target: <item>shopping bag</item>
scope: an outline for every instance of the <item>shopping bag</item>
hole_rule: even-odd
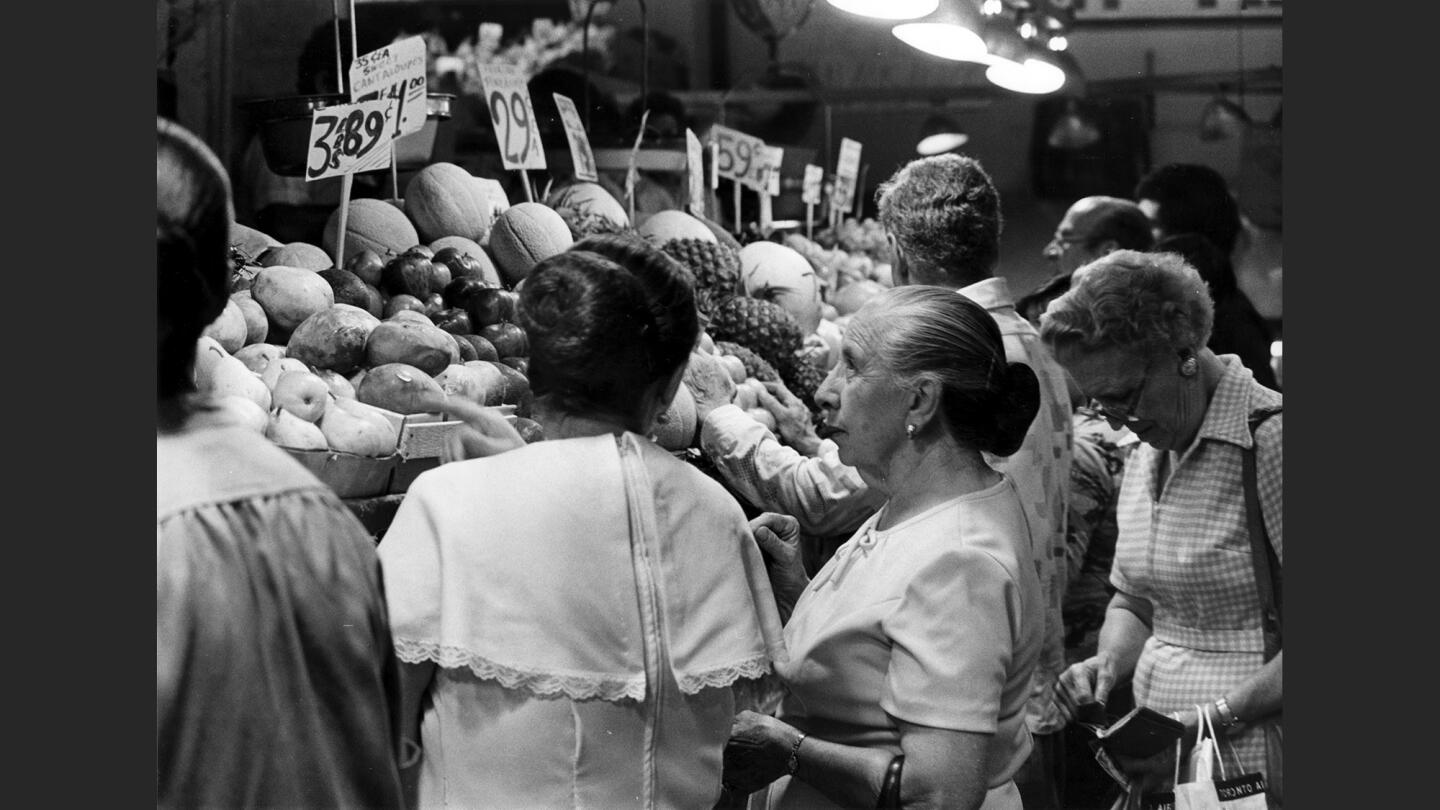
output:
[[[1142,810],[1267,810],[1266,787],[1264,776],[1259,773],[1242,774],[1231,777],[1227,775],[1219,740],[1202,706],[1196,706],[1200,721],[1199,736],[1190,758],[1191,781],[1181,783],[1181,744],[1177,742],[1174,787],[1173,792],[1152,794],[1142,801]],[[1218,770],[1219,779],[1213,778]]]

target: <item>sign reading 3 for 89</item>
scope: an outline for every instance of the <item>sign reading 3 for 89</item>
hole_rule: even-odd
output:
[[[310,148],[306,171],[307,181],[389,167],[392,152],[388,147],[393,139],[393,128],[387,124],[387,112],[393,103],[391,99],[380,98],[352,104],[332,106],[313,111],[310,133]]]

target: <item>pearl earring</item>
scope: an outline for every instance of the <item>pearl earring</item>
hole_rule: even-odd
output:
[[[1193,377],[1198,371],[1198,359],[1193,355],[1188,355],[1183,358],[1179,368],[1179,373],[1185,377]]]
[[[916,426],[913,424],[907,424],[906,427],[907,439],[913,440],[915,437]]]

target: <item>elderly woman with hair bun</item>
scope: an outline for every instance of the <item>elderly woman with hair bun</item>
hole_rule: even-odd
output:
[[[891,289],[869,301],[854,315],[842,342],[841,360],[815,394],[842,460],[885,496],[883,504],[809,581],[793,544],[762,535],[761,546],[772,559],[772,584],[781,607],[790,662],[777,667],[787,692],[776,716],[748,711],[738,714],[727,756],[726,783],[746,793],[768,787],[764,805],[773,808],[887,807],[1021,808],[1014,776],[1032,749],[1024,712],[1041,646],[1043,596],[1031,552],[1032,535],[1014,481],[988,464],[983,454],[1009,455],[1020,445],[1039,406],[1038,380],[1029,365],[1007,361],[999,327],[986,309],[950,289],[916,285]]]
[[[676,392],[700,330],[688,271],[656,248],[619,236],[593,236],[536,265],[520,291],[519,316],[531,345],[530,380],[547,413],[546,440],[487,456],[447,463],[416,478],[379,546],[403,688],[402,729],[408,746],[402,773],[411,807],[712,807],[721,797],[721,757],[742,688],[764,678],[784,654],[780,622],[759,550],[741,506],[717,483],[646,438]]]
[[[1081,703],[1104,702],[1114,685],[1132,677],[1135,703],[1174,715],[1186,725],[1185,746],[1195,743],[1201,711],[1220,737],[1227,770],[1265,773],[1271,806],[1278,806],[1283,657],[1278,640],[1279,579],[1283,560],[1281,395],[1258,383],[1236,355],[1217,355],[1207,348],[1215,309],[1200,274],[1178,254],[1119,251],[1084,266],[1069,292],[1052,302],[1041,319],[1041,336],[1097,410],[1116,426],[1127,426],[1141,442],[1127,461],[1117,505],[1118,539],[1111,576],[1115,588],[1093,657],[1072,665],[1061,677],[1058,690],[1068,718]],[[1167,788],[1173,780],[1175,751],[1171,748],[1151,760],[1117,762],[1145,792]],[[1276,613],[1266,610],[1265,592]]]

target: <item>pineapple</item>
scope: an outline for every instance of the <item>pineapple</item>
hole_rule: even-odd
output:
[[[775,368],[788,364],[788,358],[802,347],[801,329],[793,316],[781,306],[772,302],[744,296],[736,296],[714,303],[707,330],[716,341],[727,341],[741,344],[749,348]]]
[[[717,243],[699,239],[669,239],[659,247],[663,251],[689,269],[694,275],[697,307],[703,318],[709,319],[716,304],[725,299],[739,294],[740,276],[738,251]]]
[[[801,400],[813,414],[820,410],[814,398],[816,392],[825,379],[828,372],[821,368],[804,351],[791,354],[786,363],[776,368],[786,387]]]
[[[763,382],[769,382],[781,380],[780,376],[773,366],[748,348],[743,345],[728,341],[715,341],[716,353],[735,356],[745,365],[747,375]]]

